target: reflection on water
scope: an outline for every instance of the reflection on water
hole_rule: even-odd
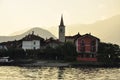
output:
[[[19,67],[5,66],[1,66],[0,69],[0,80],[120,80],[120,69],[118,68],[65,68],[49,67],[41,67],[29,68]]]

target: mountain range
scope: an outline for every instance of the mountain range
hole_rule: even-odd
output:
[[[12,36],[0,36],[0,42],[5,42],[10,41],[17,40],[21,39],[27,35],[32,33],[34,31],[35,36],[36,35],[40,35],[39,36],[45,39],[48,38],[52,37],[56,39],[56,38],[53,34],[46,30],[41,28],[36,27],[34,28],[27,30],[29,31],[24,32],[21,34],[17,34],[17,32],[14,33],[15,34],[16,33],[16,35]],[[22,32],[22,31],[21,30],[21,32]]]
[[[119,37],[120,31],[120,15],[115,15],[117,16],[113,16],[107,19],[101,20],[91,24],[79,24],[65,25],[66,27],[66,34],[67,36],[71,36],[77,34],[78,32],[82,35],[88,33],[90,33],[95,36],[99,38],[100,38],[101,41],[104,42],[112,43],[120,45],[120,35]],[[52,26],[54,27],[50,27],[45,30],[45,29],[40,28],[36,27],[38,28],[34,28],[27,30],[25,30],[13,33],[12,36],[0,36],[0,42],[10,41],[14,40],[18,40],[22,38],[26,35],[30,33],[32,33],[32,31],[36,32],[34,33],[44,38],[45,39],[50,37],[57,38],[54,36],[58,36],[58,26]],[[14,33],[14,37],[13,35]]]
[[[112,43],[120,45],[120,35],[119,37],[120,33],[120,15],[115,15],[117,16],[113,16],[109,18],[102,20],[97,21],[91,24],[76,24],[66,25],[66,33],[67,37],[69,35],[71,36],[77,34],[78,32],[82,35],[88,33],[90,33],[95,36],[99,38],[101,38],[99,39],[103,42]],[[52,33],[56,36],[58,36],[54,34],[58,33],[58,27],[51,27],[47,30],[54,32]]]

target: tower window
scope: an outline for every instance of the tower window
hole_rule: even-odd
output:
[[[62,29],[60,29],[60,32],[62,32]]]

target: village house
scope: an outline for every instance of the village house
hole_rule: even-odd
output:
[[[44,41],[44,39],[36,35],[34,35],[34,31],[33,30],[32,34],[27,35],[27,36],[22,39],[22,49],[27,50],[27,49],[30,50],[28,49],[33,50],[40,49]]]
[[[51,37],[51,38],[45,40],[46,46],[46,47],[55,48],[61,45],[62,43],[58,40],[56,40]]]
[[[96,58],[98,50],[98,45],[100,40],[96,37],[91,35],[92,34],[86,34],[84,35],[83,35],[77,39],[75,43],[76,47],[76,51],[78,52],[79,56],[77,58],[78,61],[97,61],[97,56]]]

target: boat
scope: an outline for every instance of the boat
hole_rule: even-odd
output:
[[[14,60],[10,59],[10,57],[0,57],[0,64],[12,63]]]

